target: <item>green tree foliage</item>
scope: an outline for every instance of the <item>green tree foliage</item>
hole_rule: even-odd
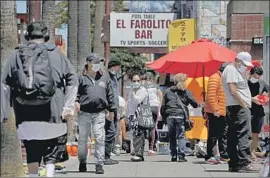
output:
[[[111,48],[110,50],[111,54],[111,58],[120,58],[121,61],[123,65],[122,66],[123,71],[124,71],[130,74],[130,73],[137,72],[142,72],[145,70],[144,67],[145,63],[147,60],[145,57],[139,54],[134,53],[130,53],[126,48]],[[57,3],[57,12],[58,16],[56,22],[56,26],[59,27],[64,24],[67,24],[68,18],[68,13],[67,9],[68,5],[68,1],[64,0]],[[120,13],[124,9],[122,4],[124,0],[116,0],[118,1],[114,1],[114,7],[115,11],[119,11]],[[95,0],[91,0],[90,2],[91,22],[94,22],[95,14]],[[91,37],[93,43],[94,32],[95,26],[95,25],[96,24],[92,23],[91,32]]]
[[[62,1],[61,1],[56,4],[56,20],[55,22],[56,28],[60,28],[63,24],[67,24],[68,22],[68,1],[66,0]]]
[[[128,73],[126,74],[130,74],[134,72],[140,72],[140,73],[145,71],[145,69],[144,67],[147,60],[147,58],[137,53],[132,53],[128,52],[128,50],[124,48],[110,48],[110,57],[111,59],[116,58],[120,59],[122,64],[122,71]]]

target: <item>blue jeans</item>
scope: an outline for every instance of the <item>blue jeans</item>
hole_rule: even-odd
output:
[[[184,117],[182,116],[169,116],[167,119],[167,124],[169,131],[170,148],[172,157],[173,156],[177,156],[184,158],[185,156],[186,145],[185,136]]]
[[[89,113],[81,111],[80,110],[78,117],[79,136],[78,143],[78,158],[80,163],[86,163],[87,159],[88,150],[87,148],[87,144],[89,140],[89,135],[91,131],[91,127],[93,130],[93,132],[95,140],[95,151],[94,156],[95,164],[98,165],[103,165],[103,163],[105,155],[105,128],[104,130],[105,122],[105,112],[95,113]]]

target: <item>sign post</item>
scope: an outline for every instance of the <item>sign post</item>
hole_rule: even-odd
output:
[[[168,44],[167,40],[168,30],[170,24],[173,19],[174,13],[120,13],[112,12],[110,15],[110,47],[145,47],[149,48],[150,47],[167,47]]]
[[[264,32],[263,49],[263,66],[264,72],[263,77],[264,75],[264,81],[266,81],[269,85],[269,72],[270,64],[269,66],[270,54],[270,32],[269,23],[270,17],[269,15],[265,15],[264,20]],[[266,106],[265,109],[266,116],[267,116],[265,120],[265,125],[267,125],[269,126],[269,106]],[[268,134],[270,133],[268,132],[267,132]],[[269,127],[267,128],[269,129]]]

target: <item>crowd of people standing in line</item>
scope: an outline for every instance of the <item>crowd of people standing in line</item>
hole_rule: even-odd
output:
[[[27,35],[28,43],[13,51],[3,71],[1,82],[11,88],[11,104],[15,112],[18,137],[22,140],[26,150],[29,173],[29,177],[36,177],[41,160],[45,163],[48,177],[53,177],[54,173],[55,163],[66,161],[68,157],[66,152],[67,132],[67,120],[72,119],[76,111],[78,112],[78,130],[79,134],[78,143],[79,172],[87,172],[87,166],[88,144],[91,128],[95,139],[95,151],[94,155],[96,174],[104,174],[103,165],[118,164],[118,161],[111,158],[112,152],[118,152],[122,146],[126,151],[132,155],[131,161],[139,162],[144,160],[144,156],[146,133],[149,133],[149,155],[154,155],[156,150],[157,134],[157,128],[162,128],[164,122],[168,127],[171,155],[171,161],[187,162],[185,153],[186,147],[185,132],[188,128],[187,123],[190,123],[188,105],[196,108],[204,106],[196,101],[191,93],[186,87],[187,75],[182,73],[174,75],[174,84],[163,93],[156,83],[155,73],[148,72],[144,75],[137,73],[131,75],[131,88],[126,101],[120,96],[118,77],[122,62],[118,59],[111,59],[107,69],[103,69],[104,59],[96,54],[91,53],[86,59],[84,72],[78,77],[69,61],[56,46],[48,43],[48,30],[43,22],[32,22],[27,29]],[[230,172],[254,171],[250,159],[256,159],[255,151],[258,144],[258,138],[265,115],[258,95],[263,94],[268,96],[269,88],[260,78],[263,73],[261,67],[253,67],[249,53],[240,52],[232,64],[222,64],[218,72],[209,78],[208,91],[205,106],[205,110],[209,125],[209,134],[207,142],[207,155],[205,159],[210,163],[221,161],[228,162]],[[150,128],[142,128],[137,122],[142,106],[146,106],[151,110],[154,127]],[[218,143],[221,159],[217,160],[213,152],[213,147]],[[127,129],[131,129],[133,136],[130,141],[127,136]],[[252,67],[248,78],[244,75],[248,66]],[[252,138],[251,149],[248,143],[251,136]],[[252,136],[249,132],[252,125]],[[1,92],[7,88],[1,88]]]

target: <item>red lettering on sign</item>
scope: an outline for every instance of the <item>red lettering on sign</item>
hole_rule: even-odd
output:
[[[116,28],[126,28],[125,23],[124,25],[124,20],[119,19],[117,20],[116,21]]]
[[[159,29],[169,28],[169,26],[171,22],[170,20],[144,20],[138,19],[140,20],[131,20],[130,23],[130,27],[132,28],[147,29],[145,28],[152,29],[150,28]]]
[[[150,30],[145,30],[139,31],[141,30],[135,30],[135,39],[152,39],[152,31]]]

